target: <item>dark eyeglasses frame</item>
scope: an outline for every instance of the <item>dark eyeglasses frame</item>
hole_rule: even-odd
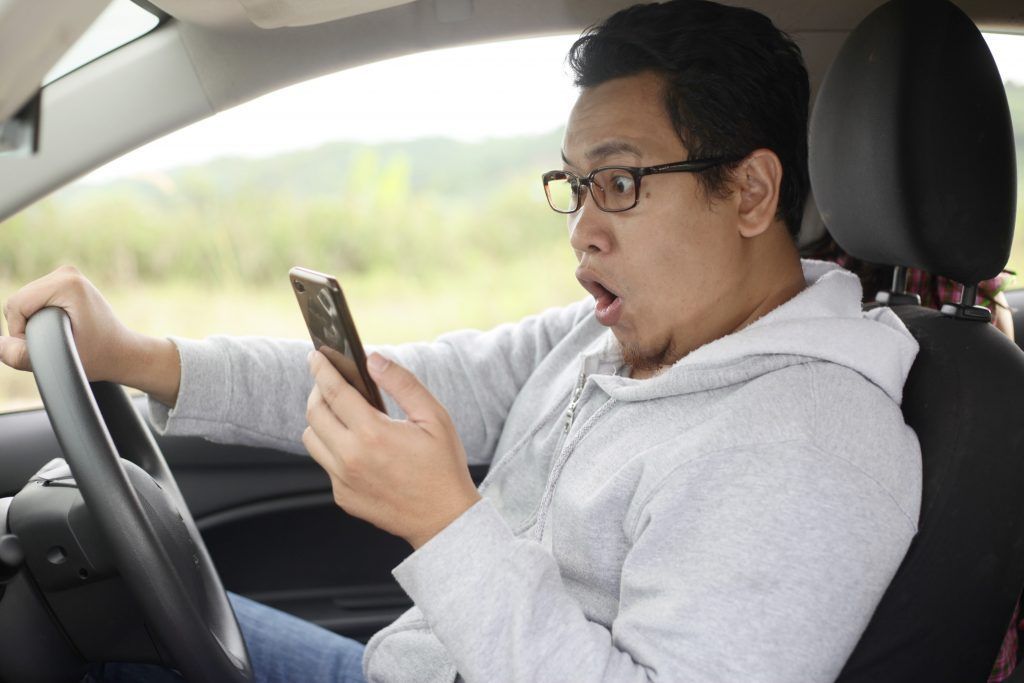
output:
[[[619,170],[627,172],[632,176],[634,188],[634,200],[630,206],[618,209],[606,209],[595,196],[594,203],[603,212],[615,213],[627,211],[635,207],[639,202],[641,179],[645,176],[667,173],[686,172],[700,172],[719,165],[736,162],[741,158],[709,158],[667,163],[646,167],[608,166],[597,168],[583,178],[570,171],[560,170],[548,171],[542,175],[545,195],[552,210],[562,214],[573,214],[582,207],[584,200],[582,189],[587,188],[587,194],[594,196],[591,186],[597,174],[609,170]],[[568,180],[575,190],[575,207],[569,210],[563,210],[556,208],[552,201],[548,188],[549,182],[554,180]]]

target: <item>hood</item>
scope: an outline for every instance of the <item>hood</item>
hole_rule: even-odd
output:
[[[881,307],[866,312],[861,309],[862,288],[857,276],[833,263],[803,259],[801,263],[807,287],[794,297],[743,329],[708,343],[696,349],[657,376],[644,380],[613,376],[595,376],[595,380],[604,391],[617,400],[634,401],[708,390],[748,381],[769,372],[811,360],[827,361],[853,369],[887,393],[897,405],[901,403],[903,386],[918,350],[918,344],[892,309]],[[621,363],[621,351],[609,329],[595,352],[601,355],[617,355]]]

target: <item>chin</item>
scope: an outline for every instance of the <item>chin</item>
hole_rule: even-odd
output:
[[[625,341],[619,338],[619,342],[624,364],[628,366],[634,371],[657,370],[661,365],[661,361],[664,355],[662,351],[654,351],[634,341]]]

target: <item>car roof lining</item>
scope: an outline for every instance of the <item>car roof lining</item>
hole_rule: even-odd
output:
[[[308,27],[267,30],[250,25],[228,27],[179,21],[179,31],[208,97],[217,112],[287,85],[359,65],[423,51],[484,42],[577,32],[630,3],[619,0],[521,0],[514,3],[504,0],[473,0],[471,15],[453,22],[440,3],[420,1]],[[815,26],[790,29],[791,34],[803,50],[814,88],[847,33],[843,26],[851,26],[878,2],[856,2],[864,8],[859,11],[834,12],[807,23]],[[275,57],[280,54],[288,54],[287,61]]]
[[[291,84],[354,66],[428,50],[498,40],[576,32],[631,4],[634,0],[421,0],[412,3],[405,0],[149,0],[171,14],[178,11],[181,38],[214,111],[220,111]],[[879,4],[882,0],[845,0],[841,3],[812,0],[729,0],[767,14],[781,28],[791,34],[803,50],[813,92],[849,30]],[[1024,5],[1003,0],[961,0],[957,3],[979,24],[991,30],[1024,31]],[[316,12],[365,10],[338,20],[317,22],[307,26],[266,29],[253,24],[242,6],[256,4],[281,7],[281,12],[305,13],[308,21]],[[285,21],[284,13],[276,21]]]
[[[368,14],[402,4],[409,4],[417,0],[137,0],[140,4],[153,5],[184,23],[223,29],[236,30],[256,27],[264,29],[307,26],[331,22],[363,14]],[[881,4],[881,0],[846,0],[840,3],[815,0],[722,0],[727,4],[741,5],[766,14],[781,28],[787,32],[839,30],[848,32],[870,11]],[[1003,0],[959,0],[957,4],[969,14],[976,23],[999,24],[1005,30],[1019,29],[1024,19],[1024,11],[1013,12],[1007,17],[1007,3]],[[593,0],[563,0],[563,2],[547,2],[547,6],[562,4],[581,14],[605,16],[615,9],[633,4],[632,0],[626,2]],[[438,13],[454,16],[469,14],[488,4],[487,0],[419,0],[418,4],[432,6]],[[505,2],[525,12],[523,2]]]

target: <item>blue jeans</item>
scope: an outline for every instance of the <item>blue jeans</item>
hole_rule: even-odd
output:
[[[363,644],[336,634],[286,613],[229,592],[229,597],[249,652],[255,683],[292,683],[299,682],[348,683],[366,683],[362,671]],[[119,663],[96,665],[83,680],[107,683],[182,683],[182,677],[172,670],[154,665]]]

